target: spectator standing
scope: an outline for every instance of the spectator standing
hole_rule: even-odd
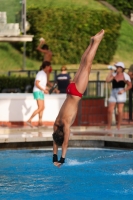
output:
[[[127,91],[132,88],[131,80],[128,74],[124,72],[125,68],[124,63],[122,62],[117,62],[114,66],[116,67],[116,71],[114,72],[112,69],[106,78],[106,82],[112,82],[112,89],[111,94],[109,99],[108,112],[108,122],[106,130],[110,130],[111,129],[112,119],[112,114],[116,105],[117,105],[118,114],[118,118],[117,129],[118,131],[120,129],[121,121],[122,123],[123,110],[124,104],[126,101],[126,91]],[[126,89],[125,86],[125,85],[127,85]]]
[[[42,53],[43,53],[44,56],[43,61],[47,61],[51,63],[52,59],[52,51],[49,50],[49,46],[45,43],[45,39],[44,38],[40,38],[40,42],[37,48],[38,51]]]
[[[35,110],[27,122],[27,126],[28,125],[32,127],[31,121],[33,117],[37,115],[38,113],[39,115],[39,126],[42,126],[42,120],[43,112],[45,107],[44,102],[44,93],[47,94],[49,93],[46,87],[47,83],[47,73],[49,70],[50,66],[50,62],[45,61],[42,65],[39,72],[37,73],[34,84],[33,93],[34,99],[36,99],[38,108]]]
[[[132,92],[133,90],[133,63],[129,68],[128,75],[130,76],[132,84]]]
[[[56,80],[58,87],[58,91],[59,89],[60,93],[66,93],[66,90],[70,82],[71,78],[67,71],[67,70],[66,66],[62,66],[61,68],[61,72],[58,76],[57,74]]]
[[[130,76],[132,84],[132,87],[129,91],[129,120],[132,120],[133,118],[132,114],[133,110],[132,108],[133,102],[132,103],[133,93],[133,63],[129,68],[128,75]]]

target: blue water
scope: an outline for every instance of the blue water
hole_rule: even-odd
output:
[[[114,199],[126,200],[133,199],[133,151],[123,150],[89,149],[69,149],[67,155],[66,163],[60,168],[56,168],[51,162],[52,158],[52,150],[8,150],[0,151],[0,200],[26,200],[30,199],[43,200],[116,200]],[[61,153],[59,150],[59,154]]]

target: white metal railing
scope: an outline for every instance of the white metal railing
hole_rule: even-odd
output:
[[[20,35],[20,32],[19,23],[7,23],[7,19],[6,12],[0,12],[0,36],[16,36]]]

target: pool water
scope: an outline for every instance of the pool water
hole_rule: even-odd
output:
[[[0,151],[0,200],[19,200],[23,199],[50,200],[116,200],[114,199],[126,200],[133,199],[133,151],[125,150],[96,149],[68,149],[66,163],[60,168],[55,167],[52,163],[52,150],[42,150],[8,150]],[[59,155],[61,152],[59,150]]]

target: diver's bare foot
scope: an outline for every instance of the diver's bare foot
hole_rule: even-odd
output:
[[[102,28],[102,30],[95,35],[96,36],[91,37],[91,40],[94,42],[100,43],[104,35],[105,32]]]
[[[104,31],[105,33],[104,29],[101,29],[101,31],[97,33],[94,37],[97,36],[102,35],[100,34],[104,35]]]

